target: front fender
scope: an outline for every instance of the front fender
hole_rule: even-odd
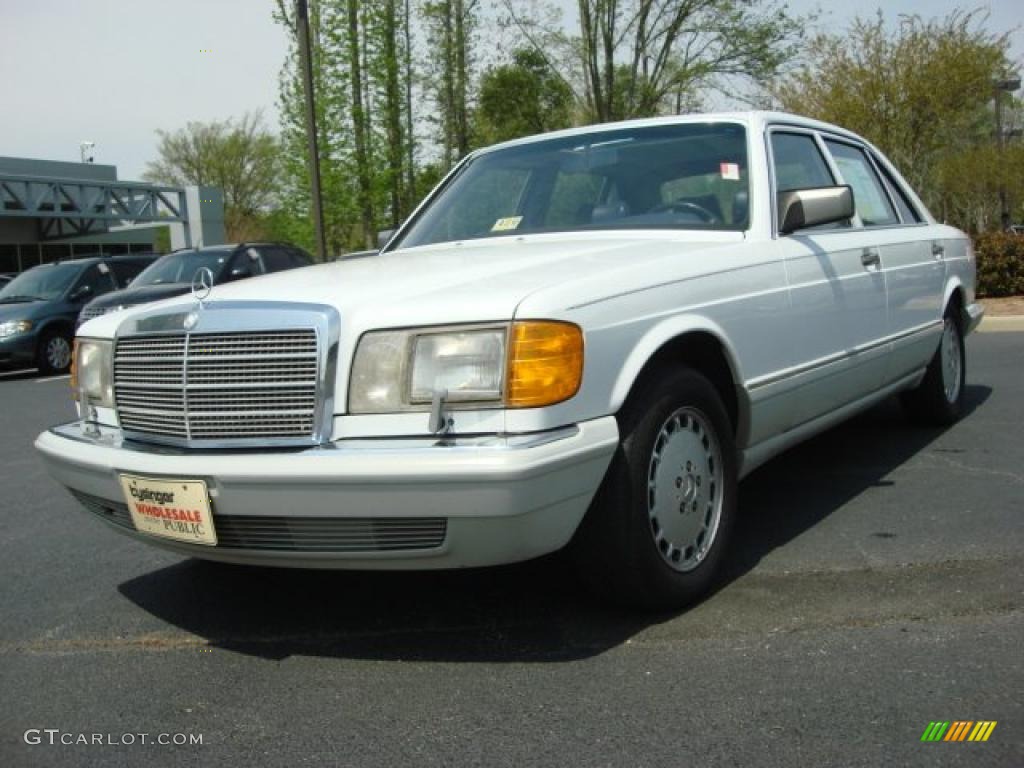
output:
[[[729,367],[739,403],[739,426],[741,434],[746,432],[749,400],[743,382],[745,381],[737,353],[721,327],[706,317],[690,314],[685,314],[667,318],[648,329],[635,345],[624,362],[612,388],[609,406],[609,413],[615,413],[621,408],[637,379],[650,360],[666,345],[682,337],[692,334],[702,334],[712,337],[719,345]]]

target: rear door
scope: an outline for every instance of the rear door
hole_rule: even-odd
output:
[[[916,371],[928,363],[937,347],[943,308],[944,288],[949,265],[946,258],[955,258],[955,254],[945,251],[951,244],[945,243],[919,210],[898,175],[888,167],[885,159],[871,152],[871,157],[899,213],[900,225],[893,232],[885,263],[889,305],[889,320],[892,348],[887,376],[888,381],[896,381]]]
[[[900,242],[897,231],[900,221],[893,205],[863,146],[846,138],[825,135],[823,140],[840,182],[849,185],[853,190],[857,216],[855,222],[859,235],[861,270],[860,289],[856,293],[858,304],[854,311],[853,345],[851,361],[852,384],[858,391],[869,392],[882,387],[886,381],[891,346],[887,343],[890,332],[887,270]]]

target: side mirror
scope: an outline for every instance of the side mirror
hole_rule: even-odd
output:
[[[89,285],[82,285],[73,290],[68,299],[72,302],[76,302],[84,301],[92,295],[93,291],[92,287]]]
[[[853,217],[855,212],[853,192],[849,185],[785,191],[778,194],[779,233],[788,234],[800,229],[847,220]]]
[[[378,249],[383,249],[386,244],[387,244],[397,231],[396,229],[388,229],[377,232],[377,245]]]
[[[253,276],[252,270],[249,266],[235,267],[230,272],[230,277],[232,280],[246,278]]]

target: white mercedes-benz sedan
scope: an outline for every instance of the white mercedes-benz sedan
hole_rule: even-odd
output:
[[[184,555],[228,562],[296,567],[407,569],[460,568],[522,561],[568,546],[584,576],[609,595],[631,604],[659,608],[681,606],[705,591],[726,556],[740,478],[784,449],[898,392],[914,419],[951,424],[964,409],[965,337],[979,322],[973,249],[965,234],[938,222],[877,148],[842,128],[786,114],[756,112],[685,116],[592,126],[518,140],[472,153],[444,179],[378,253],[212,288],[197,279],[192,295],[102,316],[80,328],[74,363],[80,420],[44,432],[35,443],[53,475],[89,512],[117,530]]]

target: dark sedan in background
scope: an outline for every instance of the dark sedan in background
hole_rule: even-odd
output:
[[[33,267],[0,287],[0,368],[17,368],[38,367],[43,374],[63,373],[68,370],[71,360],[72,340],[77,319],[84,304],[93,298],[120,289],[158,258],[158,254],[133,254],[120,256],[83,258]]]
[[[216,285],[250,277],[311,265],[313,261],[309,254],[293,245],[280,243],[242,243],[178,251],[165,255],[136,277],[128,288],[107,294],[92,301],[85,306],[79,318],[79,325],[90,319],[117,310],[184,294],[190,290],[193,278],[199,269],[206,268],[211,271]]]

